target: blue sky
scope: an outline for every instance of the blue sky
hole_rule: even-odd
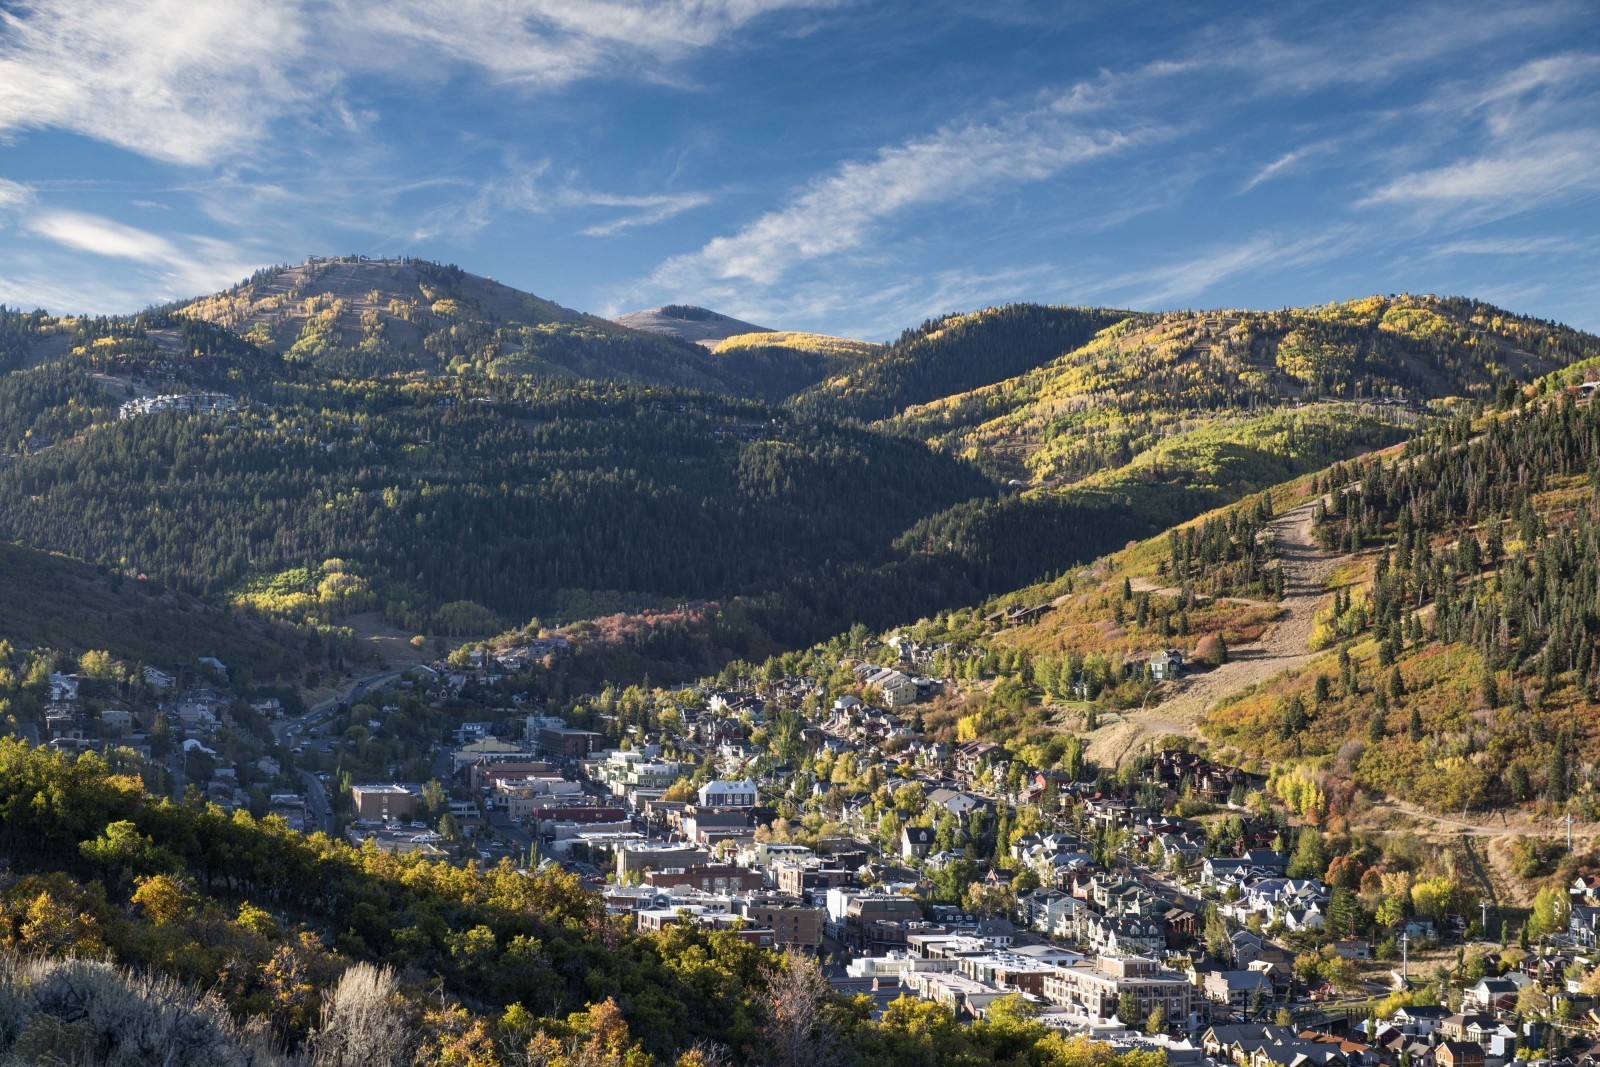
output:
[[[222,288],[264,265],[328,253],[409,254],[449,261],[577,308],[608,314],[679,300],[769,325],[884,340],[930,315],[1018,299],[1153,308],[1306,304],[1403,289],[1464,294],[1600,331],[1600,0],[1521,4],[965,3],[826,0],[454,0],[205,0],[0,0],[0,303],[110,313]]]

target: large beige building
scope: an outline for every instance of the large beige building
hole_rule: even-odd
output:
[[[1140,1020],[1159,1006],[1170,1021],[1187,1018],[1192,1006],[1193,988],[1185,976],[1161,969],[1155,958],[1140,956],[1118,957],[1100,956],[1091,964],[1087,962],[1062,967],[1044,977],[1043,996],[1047,1000],[1089,1020],[1115,1019],[1123,993],[1132,994]]]

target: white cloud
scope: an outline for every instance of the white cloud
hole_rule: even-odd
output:
[[[46,210],[25,221],[24,227],[30,234],[67,249],[107,258],[131,260],[152,270],[152,292],[162,299],[174,299],[215,290],[242,278],[273,257],[209,237],[177,235],[170,238],[95,215],[67,210]]]
[[[28,185],[0,178],[0,229],[4,229],[11,221],[33,204],[35,197],[35,190]]]
[[[224,155],[248,153],[255,148],[251,141],[273,115],[305,105],[318,92],[318,80],[305,70],[291,77],[292,61],[308,46],[305,26],[296,7],[265,0],[208,0],[203,5],[177,0],[39,0],[0,15],[0,130],[60,126],[156,159],[195,165]]]
[[[1454,2],[1380,6],[1376,14],[1351,11],[1335,19],[1311,21],[1292,11],[1277,25],[1217,24],[1218,40],[1210,44],[1215,65],[1245,72],[1267,93],[1302,93],[1350,85],[1365,86],[1391,84],[1421,66],[1463,53],[1481,54],[1482,49],[1524,35],[1536,28],[1570,23],[1583,16],[1583,5],[1565,0],[1510,5],[1481,2],[1471,6]]]
[[[101,217],[77,212],[56,210],[43,213],[29,221],[27,227],[29,231],[66,247],[103,256],[130,259],[147,263],[175,263],[183,259],[177,249],[167,240],[161,236]]]
[[[640,196],[622,196],[598,193],[577,193],[567,202],[582,206],[635,209],[631,213],[620,215],[608,221],[585,228],[582,233],[587,236],[600,237],[613,235],[632,228],[658,224],[685,212],[711,203],[711,197],[701,193],[644,195]]]
[[[1390,178],[1358,202],[1358,206],[1399,205],[1443,211],[1461,210],[1470,218],[1516,213],[1600,189],[1600,54],[1564,53],[1525,62],[1483,87],[1456,87],[1423,104],[1418,114],[1448,129],[1473,132],[1473,154],[1442,165],[1415,169]]]
[[[1290,238],[1265,233],[1158,266],[1136,270],[1102,280],[1085,290],[1091,295],[1112,297],[1121,306],[1142,310],[1157,310],[1198,298],[1223,281],[1245,274],[1324,260],[1348,251],[1357,239],[1355,231],[1335,230],[1308,237]]]
[[[1530,123],[1553,117],[1559,121],[1573,93],[1580,95],[1580,106],[1587,107],[1581,100],[1586,83],[1591,82],[1600,71],[1600,54],[1566,53],[1530,61],[1508,72],[1480,93],[1470,108],[1483,111],[1491,133],[1497,136],[1513,136]]]
[[[24,205],[32,201],[34,192],[31,186],[0,178],[0,211],[7,211]]]
[[[398,0],[376,3],[348,0],[338,5],[340,23],[350,32],[358,56],[371,65],[388,68],[394,61],[397,48],[431,63],[443,59],[481,69],[498,80],[555,88],[604,71],[624,70],[635,76],[661,73],[641,64],[672,62],[722,41],[758,18],[785,9],[835,6],[831,0],[662,0],[631,2],[620,0],[458,0],[446,10],[432,0]]]
[[[1305,145],[1284,153],[1260,169],[1245,182],[1240,191],[1246,193],[1265,183],[1299,170],[1308,161],[1327,154],[1336,147],[1337,140],[1326,140]]]
[[[115,280],[90,277],[83,271],[64,272],[50,268],[19,270],[9,264],[5,272],[0,274],[0,304],[14,308],[43,308],[59,314],[103,313],[110,309],[133,310],[148,302],[148,297],[118,284],[126,278]]]
[[[1448,205],[1499,204],[1522,210],[1564,193],[1600,189],[1600,130],[1574,130],[1548,134],[1498,147],[1493,153],[1428,170],[1411,173],[1392,180],[1361,201],[1361,206],[1387,203]]]
[[[1432,256],[1439,257],[1462,255],[1487,255],[1492,256],[1566,254],[1581,253],[1587,250],[1583,243],[1568,237],[1545,236],[1541,237],[1491,237],[1470,239],[1451,242],[1439,246],[1432,251]]]
[[[1148,141],[1161,134],[1155,127],[1113,129],[1088,127],[1075,118],[1085,106],[1071,93],[1010,120],[949,126],[928,136],[880,149],[873,159],[847,162],[825,177],[816,180],[785,205],[763,215],[733,235],[714,238],[697,252],[673,258],[657,269],[656,281],[681,287],[698,279],[743,279],[769,286],[799,264],[858,248],[877,235],[880,223],[913,209],[950,201],[967,195],[1039,181]]]
[[[830,6],[828,0],[459,0],[446,6],[427,0],[204,0],[32,0],[0,13],[0,131],[60,127],[163,161],[194,165],[260,156],[264,136],[279,120],[302,117],[352,131],[372,122],[373,114],[346,104],[340,93],[352,77],[368,73],[408,82],[443,77],[460,65],[530,89],[554,88],[606,72],[629,77],[664,77],[665,66],[727,39],[760,17],[785,8]]]

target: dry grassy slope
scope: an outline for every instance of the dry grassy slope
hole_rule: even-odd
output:
[[[1147,709],[1129,712],[1088,735],[1087,757],[1106,766],[1120,764],[1163,735],[1196,733],[1206,711],[1215,703],[1308,662],[1315,657],[1309,646],[1314,616],[1328,597],[1327,580],[1346,558],[1323,552],[1312,537],[1312,502],[1307,502],[1282,513],[1270,523],[1286,578],[1285,596],[1280,603],[1259,602],[1279,609],[1279,615],[1257,642],[1231,649],[1229,662],[1213,669],[1192,674],[1169,687],[1167,698]]]

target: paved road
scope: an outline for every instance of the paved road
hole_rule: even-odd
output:
[[[386,671],[367,676],[353,682],[343,694],[322,701],[299,716],[281,719],[271,725],[277,744],[290,747],[308,738],[320,727],[326,724],[340,703],[353,704],[371,691],[381,688],[399,677],[400,671]],[[330,810],[330,798],[327,789],[314,773],[300,769],[300,775],[305,784],[309,823],[331,835],[336,832],[336,821]]]
[[[398,679],[402,671],[392,670],[370,675],[352,682],[343,694],[328,698],[309,709],[300,716],[280,719],[271,726],[278,744],[290,744],[289,731],[294,726],[296,735],[307,735],[330,718],[339,704],[354,704],[369,692],[383,687],[388,683]]]
[[[318,828],[331,835],[336,831],[335,820],[330,810],[330,800],[327,790],[315,774],[301,769],[300,774],[305,783],[308,813],[311,822]]]

